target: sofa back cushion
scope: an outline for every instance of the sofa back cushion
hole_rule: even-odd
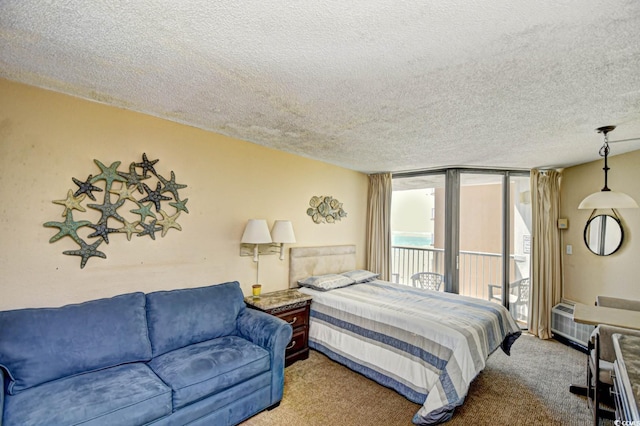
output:
[[[138,292],[56,308],[44,308],[24,309],[0,312],[0,363],[9,373],[8,393],[13,394],[52,380],[131,362],[148,361],[151,357],[151,348],[146,320],[145,295]]]
[[[243,295],[238,282],[230,282],[204,287],[166,291],[160,291],[147,294],[147,318],[149,326],[149,333],[154,357],[182,347],[219,337],[234,334],[236,327],[236,320],[240,312],[245,309]]]

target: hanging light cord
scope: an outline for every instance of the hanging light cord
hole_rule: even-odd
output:
[[[611,191],[608,187],[608,172],[610,169],[608,166],[608,155],[610,151],[608,137],[608,133],[613,126],[609,126],[608,128],[599,128],[597,131],[603,133],[604,137],[604,142],[602,147],[600,148],[599,155],[604,158],[604,168],[603,166],[604,174],[604,186],[601,191]]]

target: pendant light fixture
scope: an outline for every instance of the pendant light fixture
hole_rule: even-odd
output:
[[[613,191],[608,188],[608,172],[610,169],[608,166],[608,155],[610,151],[608,137],[608,133],[614,130],[616,126],[604,126],[595,130],[604,135],[604,143],[599,152],[599,156],[604,157],[604,186],[600,192],[593,193],[582,200],[577,209],[606,209],[629,208],[638,208],[638,205],[634,199],[628,195],[624,193]]]

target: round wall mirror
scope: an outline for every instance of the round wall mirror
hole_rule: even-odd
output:
[[[587,222],[584,232],[584,241],[591,252],[597,255],[604,256],[610,255],[616,252],[620,247],[622,243],[624,234],[622,226],[619,220],[615,216],[601,214],[593,217]]]

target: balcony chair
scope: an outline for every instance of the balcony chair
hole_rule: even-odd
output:
[[[443,275],[437,273],[429,272],[419,272],[412,275],[411,278],[413,282],[413,286],[417,288],[421,288],[431,290],[439,291],[440,288],[443,281]]]
[[[526,277],[515,281],[509,284],[509,309],[512,315],[516,320],[528,318],[528,309],[530,290],[530,278]],[[498,303],[502,303],[502,290],[500,285],[490,284],[488,286],[488,300],[498,301]]]
[[[612,337],[616,333],[629,335],[640,336],[640,330],[631,329],[601,324],[596,327],[591,336],[588,346],[589,357],[587,363],[587,400],[593,414],[594,425],[599,425],[599,418],[615,419],[615,412],[604,408],[602,403],[612,406],[610,391],[614,385],[612,377],[615,354]],[[598,306],[636,311],[640,311],[640,301],[621,299],[603,296],[598,296],[596,302]]]

